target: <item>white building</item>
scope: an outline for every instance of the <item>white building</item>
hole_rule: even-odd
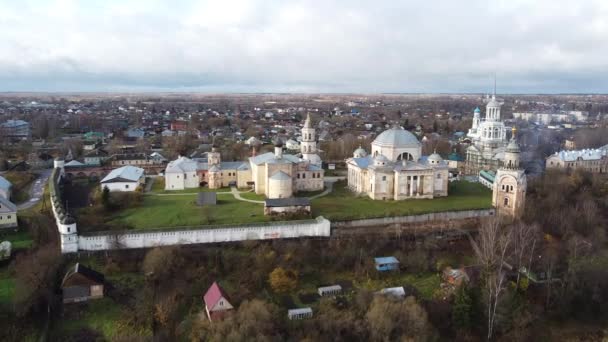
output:
[[[29,139],[31,136],[31,128],[29,123],[25,121],[21,120],[8,120],[0,125],[0,132],[3,137],[18,139]]]
[[[305,307],[307,308],[289,309],[288,312],[288,318],[291,320],[298,320],[302,319],[311,318],[313,317],[313,312],[311,308],[309,307]]]
[[[588,119],[588,112],[582,111],[562,111],[558,112],[513,112],[513,118],[522,120],[535,122],[547,125],[551,123],[576,122],[586,122]]]
[[[472,126],[467,135],[472,141],[472,145],[466,150],[466,172],[469,174],[476,174],[483,169],[491,169],[495,170],[501,165],[504,158],[504,151],[507,144],[506,128],[501,118],[501,111],[502,103],[497,100],[494,93],[486,106],[485,118],[481,119],[479,108],[475,108]]]
[[[12,202],[5,198],[0,196],[0,228],[8,228],[17,227],[17,209],[16,205],[12,203]]]
[[[4,177],[0,176],[0,197],[2,197],[6,199],[11,199],[12,185],[8,180],[7,181]]]
[[[121,167],[113,170],[105,177],[100,181],[102,190],[106,187],[112,192],[117,192],[121,191],[124,192],[135,191],[140,186],[145,185],[145,178],[144,169],[128,165],[128,166]]]
[[[372,154],[368,155],[361,147],[355,150],[352,158],[347,159],[348,175],[348,187],[354,192],[366,194],[372,199],[391,199],[398,200],[420,198],[434,198],[448,195],[448,165],[437,152],[427,157],[421,157],[421,145],[417,138],[410,132],[399,127],[395,127],[381,133],[372,143]]]
[[[301,145],[302,157],[283,153],[283,146],[279,142],[275,147],[275,151],[253,156],[246,161],[234,162],[222,162],[220,153],[214,148],[206,154],[206,158],[198,158],[192,159],[181,157],[167,165],[165,172],[165,190],[179,190],[187,188],[196,188],[202,185],[207,185],[212,190],[231,185],[241,188],[252,186],[257,194],[263,194],[268,198],[289,198],[297,191],[315,191],[322,190],[324,186],[324,171],[321,166],[321,158],[316,154],[315,130],[312,126],[308,115],[301,133],[305,139]]]
[[[520,217],[523,213],[525,205],[525,199],[527,188],[527,178],[524,171],[520,166],[520,149],[515,137],[515,129],[513,133],[511,140],[506,148],[504,162],[502,166],[497,171],[493,185],[492,205],[496,208],[498,214],[513,217]]]
[[[588,149],[556,152],[556,153],[546,158],[546,169],[582,169],[594,173],[608,173],[608,145],[607,145],[597,149]]]
[[[199,187],[199,179],[197,173],[198,166],[197,162],[186,157],[181,156],[176,160],[169,162],[165,170],[165,190],[182,190],[188,188],[195,188]]]

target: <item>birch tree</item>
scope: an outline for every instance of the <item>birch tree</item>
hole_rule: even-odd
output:
[[[480,228],[477,241],[472,244],[482,268],[483,284],[483,292],[486,300],[487,338],[489,341],[494,333],[494,329],[496,322],[496,313],[500,302],[501,296],[505,288],[506,279],[505,267],[509,249],[512,242],[512,235],[509,230],[504,230],[497,219],[489,221]]]

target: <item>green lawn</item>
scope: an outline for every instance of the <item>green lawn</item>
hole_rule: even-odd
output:
[[[27,249],[34,243],[31,237],[27,231],[21,230],[15,231],[11,230],[4,232],[0,233],[0,241],[7,241],[11,242],[13,251],[17,249]]]
[[[141,206],[121,211],[110,218],[110,223],[121,223],[131,226],[135,229],[143,229],[169,227],[226,224],[238,224],[269,221],[271,219],[263,214],[263,204],[251,203],[237,200],[231,195],[222,195],[218,197],[217,205],[203,208],[196,205],[196,196],[158,196],[151,195],[145,196]],[[210,219],[206,218],[208,214]]]
[[[264,201],[266,197],[262,194],[257,194],[254,192],[243,192],[240,194],[242,198],[253,200]]]
[[[106,340],[112,340],[128,333],[142,336],[149,335],[151,332],[142,332],[128,331],[131,327],[122,323],[125,319],[125,307],[109,298],[104,298],[90,301],[85,303],[64,305],[64,317],[56,321],[51,333],[52,339],[60,339],[76,332],[84,328],[93,330],[103,335]]]
[[[0,270],[0,306],[11,305],[15,290],[15,279],[9,275],[9,273],[6,269]]]
[[[210,189],[207,187],[203,187],[193,188],[181,190],[165,190],[165,185],[164,178],[160,177],[156,177],[152,186],[151,192],[155,193],[164,194],[189,193],[210,192],[231,192],[230,187],[225,187],[218,189]]]
[[[316,191],[300,191],[296,193],[295,192],[295,197],[311,197],[322,193],[326,190],[324,189]]]
[[[365,196],[356,196],[345,187],[345,183],[335,183],[334,191],[326,196],[318,198],[312,201],[313,217],[321,215],[331,220],[346,220],[392,216],[403,216],[445,211],[453,211],[475,209],[486,209],[491,208],[491,191],[480,184],[462,181],[450,183],[447,197],[432,199],[427,199],[396,201],[390,200],[385,201],[379,200],[372,200]]]

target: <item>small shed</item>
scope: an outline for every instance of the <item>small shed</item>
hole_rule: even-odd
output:
[[[12,245],[11,242],[7,241],[4,241],[0,243],[0,260],[5,260],[10,258],[12,249]]]
[[[223,289],[217,282],[213,282],[213,283],[205,294],[203,298],[206,313],[210,321],[215,321],[222,318],[227,312],[234,309],[233,305],[230,302],[228,297],[226,293]]]
[[[404,287],[392,287],[388,288],[384,288],[377,293],[379,294],[395,298],[401,299],[405,298],[406,294]]]
[[[332,295],[334,296],[340,294],[342,291],[342,287],[339,285],[330,285],[332,286],[328,286],[320,287],[318,288],[318,292],[319,296],[325,296]]]
[[[375,266],[376,270],[381,271],[389,271],[398,270],[399,268],[399,262],[395,257],[391,256],[389,257],[379,257],[375,258]]]
[[[69,269],[64,278],[61,286],[63,293],[63,303],[70,303],[86,301],[92,299],[103,298],[104,294],[104,285],[105,279],[102,274],[78,263]]]
[[[312,318],[313,314],[313,310],[309,307],[305,307],[307,308],[289,309],[288,312],[288,318],[291,320],[297,320],[309,318]]]
[[[310,199],[302,197],[292,197],[290,198],[282,198],[266,199],[264,207],[264,215],[270,215],[291,213],[295,213],[302,212],[300,213],[310,214],[311,210],[311,206]]]
[[[217,196],[216,192],[199,192],[198,194],[197,201],[197,205],[199,206],[212,205],[216,205],[217,203]]]

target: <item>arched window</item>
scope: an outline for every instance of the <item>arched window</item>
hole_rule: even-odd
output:
[[[413,157],[410,153],[406,152],[400,154],[397,159],[399,161],[404,160],[409,161],[413,161]]]
[[[504,206],[507,207],[509,206],[509,199],[510,198],[506,197],[504,199]]]

